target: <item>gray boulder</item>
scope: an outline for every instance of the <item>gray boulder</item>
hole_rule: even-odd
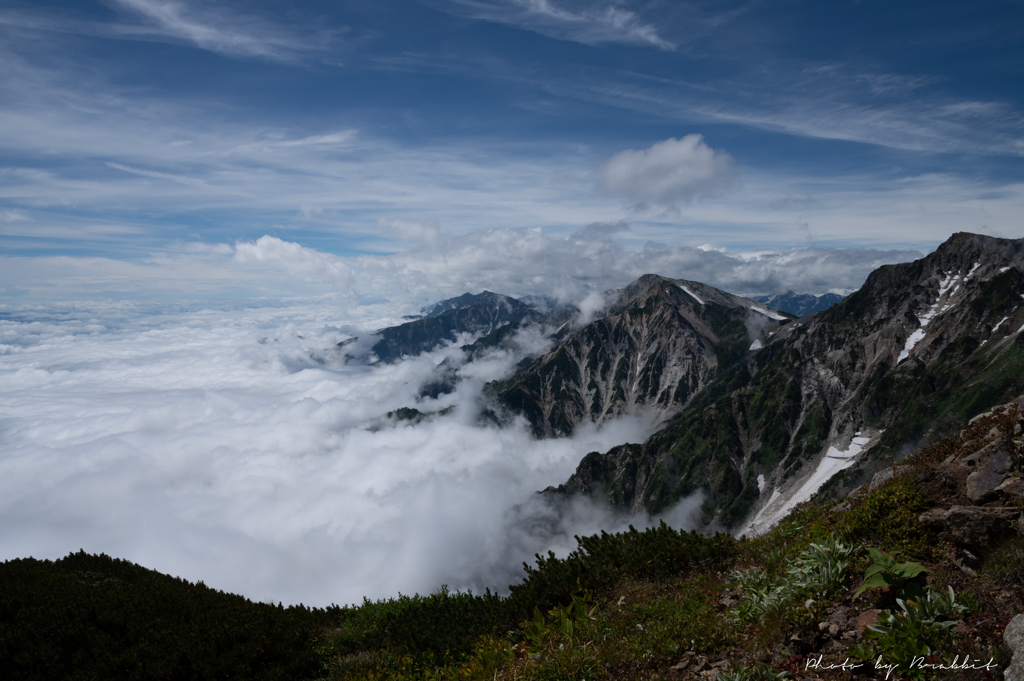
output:
[[[1007,473],[1012,467],[1013,460],[1009,452],[1003,447],[988,447],[983,449],[979,454],[983,453],[977,460],[977,469],[968,475],[966,483],[966,494],[975,504],[982,504],[993,500],[1000,495],[996,490],[1005,479]]]
[[[1004,671],[1004,681],[1024,681],[1024,615],[1017,615],[1010,622],[1004,631],[1003,640],[1003,652],[1005,657],[1010,660],[1010,664]]]

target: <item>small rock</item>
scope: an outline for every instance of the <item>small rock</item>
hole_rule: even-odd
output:
[[[812,599],[808,599],[803,606],[807,609],[811,609],[816,603],[816,601]]]
[[[1018,477],[1013,477],[1005,480],[994,490],[999,494],[1011,500],[1024,500],[1024,480]]]
[[[862,640],[865,629],[870,625],[877,624],[879,614],[884,611],[877,609],[869,609],[860,614],[857,620],[857,638]]]
[[[830,610],[829,615],[826,620],[828,624],[838,624],[842,627],[848,624],[851,618],[849,608],[845,606],[839,606]]]
[[[873,491],[889,480],[893,478],[894,472],[892,468],[884,469],[875,473],[870,482],[868,487],[869,491]]]
[[[985,411],[987,412],[981,413],[970,419],[969,424],[973,425],[977,421],[988,416],[991,416],[993,412],[991,411]]]
[[[837,624],[830,624],[829,627],[829,635],[834,638],[839,634],[840,630],[840,626]]]
[[[918,519],[918,522],[926,526],[939,530],[944,529],[947,523],[950,513],[949,509],[934,508],[921,514]]]

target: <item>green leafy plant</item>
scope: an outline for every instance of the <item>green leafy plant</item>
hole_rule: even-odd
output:
[[[866,570],[863,583],[854,594],[855,598],[868,589],[876,588],[889,589],[893,597],[917,598],[925,596],[919,583],[913,581],[929,571],[917,562],[898,562],[894,556],[875,548],[869,548],[869,552],[872,562]]]
[[[831,535],[830,537],[819,544],[813,543],[799,555],[798,559],[788,571],[791,588],[794,592],[805,591],[812,591],[820,593],[831,593],[840,588],[844,580],[851,556],[855,552],[855,547],[843,543]]]
[[[533,619],[523,623],[522,628],[528,641],[536,645],[546,643],[554,636],[560,636],[570,640],[574,640],[585,631],[587,625],[595,619],[595,615],[598,609],[597,605],[590,606],[592,595],[588,592],[580,596],[573,595],[570,603],[564,606],[557,606],[549,611],[550,621],[535,606]]]
[[[851,557],[857,549],[831,536],[819,543],[812,543],[793,561],[789,563],[785,577],[776,585],[763,585],[768,577],[758,568],[734,571],[731,576],[734,581],[744,586],[747,592],[737,608],[737,615],[741,621],[754,622],[781,615],[796,595],[808,592],[821,593],[832,593],[842,586]]]
[[[729,574],[729,580],[741,586],[745,589],[750,590],[757,589],[768,585],[770,580],[764,569],[759,566],[754,566],[749,568],[734,570]]]
[[[956,624],[953,618],[967,611],[967,606],[958,602],[952,588],[947,586],[947,593],[937,592],[929,589],[923,597],[916,600],[897,599],[898,611],[880,614],[878,623],[867,627],[864,637],[874,642],[874,646],[862,645],[851,648],[851,654],[862,659],[873,659],[878,656],[902,670],[912,679],[924,679],[924,669],[910,666],[915,658],[922,659],[930,655],[935,648],[947,642],[950,636],[949,629]]]

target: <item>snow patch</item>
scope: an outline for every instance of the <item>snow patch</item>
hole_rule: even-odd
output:
[[[1001,320],[993,327],[992,332],[993,333],[998,330],[1002,323],[1006,321],[1008,319],[1008,315]]]
[[[844,452],[831,445],[812,475],[799,487],[781,507],[772,510],[773,502],[780,496],[779,489],[775,490],[771,498],[759,512],[748,527],[754,533],[765,531],[773,526],[799,504],[807,501],[835,474],[851,466],[866,445],[870,442],[871,438],[862,436],[853,438],[849,448]]]
[[[759,474],[757,478],[757,481],[759,492],[763,491],[765,484],[765,479],[763,474]]]
[[[953,275],[948,272],[940,285],[939,294],[927,312],[917,316],[921,325],[919,329],[912,333],[908,338],[903,349],[898,357],[897,364],[905,360],[916,345],[924,338],[926,333],[925,329],[933,318],[945,312],[952,307],[954,303],[949,301],[957,292],[961,286],[958,282],[961,278],[960,274]],[[945,304],[942,306],[943,298],[950,292]],[[976,264],[968,275],[972,274],[978,265]]]
[[[704,301],[699,297],[685,285],[678,285],[681,289],[695,299],[699,304],[704,305]]]
[[[967,281],[974,273],[980,266],[980,261],[979,263],[975,263],[969,273],[964,277],[964,281]]]
[[[781,321],[786,321],[787,318],[771,311],[767,309],[763,309],[752,305],[749,309],[753,310],[774,320]]]
[[[999,273],[1003,273],[1012,268],[1008,266],[1006,267],[1000,268]]]
[[[754,341],[750,347],[750,351],[753,351],[761,349],[763,347],[761,342],[760,339],[758,339]]]
[[[918,342],[924,338],[926,333],[923,326],[908,337],[904,348],[899,355],[897,363],[898,364],[908,357],[910,352],[911,352]]]

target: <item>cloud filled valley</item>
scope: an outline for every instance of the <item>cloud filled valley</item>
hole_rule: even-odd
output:
[[[566,439],[535,441],[522,421],[501,429],[478,421],[483,383],[504,375],[522,355],[501,351],[464,366],[456,392],[417,402],[416,393],[442,360],[462,361],[462,352],[453,346],[385,367],[345,361],[335,345],[355,333],[397,323],[397,308],[369,305],[344,314],[318,300],[258,307],[151,306],[98,303],[33,309],[23,318],[10,308],[0,321],[1,513],[0,545],[6,557],[58,558],[72,551],[102,552],[255,599],[322,605],[436,590],[440,586],[501,590],[522,576],[521,562],[550,547],[563,554],[576,547],[571,535],[650,522],[647,518],[624,519],[588,502],[556,511],[533,492],[565,480],[585,453],[641,440],[652,430],[641,419],[621,419]],[[387,419],[387,412],[410,405],[424,412],[451,411],[415,424]],[[685,524],[688,508],[676,509],[671,521]],[[525,348],[544,341],[523,338]]]

